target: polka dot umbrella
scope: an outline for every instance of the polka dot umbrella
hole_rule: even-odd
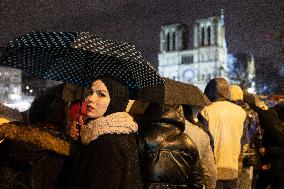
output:
[[[81,86],[89,86],[96,79],[104,77],[109,77],[120,81],[124,83],[131,89],[138,89],[156,85],[165,81],[163,79],[152,66],[152,65],[145,60],[135,46],[127,43],[116,42],[98,37],[88,32],[31,32],[10,42],[4,46],[0,48],[0,66],[5,66],[20,69],[30,76],[37,77],[44,79],[55,80],[67,83],[77,84]]]

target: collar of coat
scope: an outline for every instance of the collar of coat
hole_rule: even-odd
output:
[[[81,130],[80,134],[81,136],[81,140],[83,144],[88,144],[92,141],[96,140],[99,136],[106,134],[127,134],[134,133],[138,131],[138,124],[133,121],[133,117],[131,116],[126,112],[119,112],[104,116],[106,117],[101,117],[97,119],[92,120],[85,125]]]
[[[5,123],[1,125],[0,126],[0,139],[5,139],[13,141],[21,142],[23,144],[30,144],[34,145],[40,149],[43,150],[53,151],[54,152],[63,155],[70,155],[70,143],[63,139],[57,136],[55,136],[50,133],[31,126],[27,124],[23,124]]]

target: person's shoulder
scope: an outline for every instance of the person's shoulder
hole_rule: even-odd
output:
[[[213,102],[209,105],[204,107],[203,111],[204,111],[207,112],[205,111],[215,110],[217,108],[223,108],[224,106],[228,106],[228,104],[229,106],[228,101],[217,101]]]
[[[225,100],[227,101],[218,101],[218,105],[221,106],[228,107],[234,109],[239,110],[243,112],[245,112],[245,111],[242,106],[236,104],[232,102]]]
[[[192,139],[194,143],[195,142],[196,146],[198,144],[204,145],[209,144],[210,146],[210,139],[207,133],[202,129],[195,125],[193,125],[193,129],[191,130],[187,130],[187,133],[184,134],[188,134]],[[196,140],[198,141],[195,141]]]
[[[185,131],[191,132],[195,134],[202,135],[204,133],[206,134],[201,128],[196,125],[193,124],[186,120],[185,123]]]
[[[228,101],[228,103],[230,103],[231,108],[233,108],[239,111],[241,111],[241,112],[246,114],[246,112],[242,106],[238,105]]]
[[[111,134],[106,134],[99,136],[96,140],[96,141],[100,141],[111,142],[119,140],[123,140],[134,137],[135,135],[134,133],[126,134],[118,134],[115,133]]]
[[[228,109],[229,111],[235,115],[237,115],[241,118],[245,119],[247,117],[247,113],[241,106],[228,101],[229,104]]]
[[[102,153],[115,153],[119,151],[121,145],[119,140],[120,136],[111,134],[105,134],[100,136],[95,140],[89,143],[87,147],[85,147],[89,149],[89,151],[99,152]]]
[[[197,147],[193,139],[188,135],[184,133],[180,139],[179,140],[180,146],[179,144],[180,150],[188,151],[197,150]]]
[[[129,134],[106,134],[102,135],[92,142],[93,144],[97,145],[101,145],[106,147],[113,146],[123,146],[128,143],[129,144],[131,144],[135,142],[135,134],[133,133]]]
[[[181,140],[181,144],[177,147],[178,151],[188,154],[192,155],[190,156],[194,156],[198,157],[199,156],[199,152],[198,148],[196,144],[191,137],[185,134],[184,135],[183,140]]]
[[[205,112],[215,112],[217,110],[224,109],[236,112],[240,112],[242,114],[246,114],[245,110],[242,107],[231,102],[226,100],[222,101],[217,101],[210,104],[212,105],[207,106],[202,110]]]

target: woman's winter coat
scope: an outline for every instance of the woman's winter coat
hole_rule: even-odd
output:
[[[203,175],[200,157],[197,148],[189,136],[183,133],[185,125],[183,117],[174,110],[171,112],[167,112],[167,115],[163,115],[159,120],[156,120],[148,124],[143,125],[139,134],[139,142],[141,166],[141,172],[144,188],[193,188],[191,189],[202,188],[203,184]],[[155,117],[155,114],[151,115]]]
[[[67,156],[70,152],[70,144],[61,138],[59,133],[51,130],[49,132],[34,128],[26,124],[22,124],[17,123],[17,125],[11,123],[7,123],[0,126],[0,136],[4,138],[4,142],[0,144],[0,189],[48,189],[63,188],[62,184],[64,181],[64,168]]]
[[[108,189],[137,189],[142,188],[139,165],[138,150],[136,140],[136,134],[138,127],[129,114],[125,112],[118,112],[90,121],[81,131],[81,140],[84,144],[75,156],[72,169],[71,168],[70,188],[99,189],[107,188]]]

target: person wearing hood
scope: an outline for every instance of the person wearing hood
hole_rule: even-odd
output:
[[[228,101],[229,95],[229,86],[227,81],[223,78],[217,78],[210,80],[205,89],[205,93],[212,103],[201,111],[202,116],[207,120],[210,133],[211,133],[214,139],[214,153],[217,166],[217,182],[216,189],[227,188],[238,188],[238,181],[237,183],[238,176],[238,159],[240,154],[241,144],[241,139],[243,132],[243,128],[246,117],[246,112],[239,106]]]
[[[185,119],[181,105],[171,105],[150,103],[140,121],[139,136],[139,141],[141,173],[144,189],[156,189],[160,188],[175,189],[188,188],[195,189],[199,189],[203,187],[203,174],[201,162],[197,148],[191,138],[184,133],[185,125]]]
[[[75,155],[70,173],[70,188],[99,189],[99,188],[118,189],[137,189],[142,188],[140,173],[138,151],[138,147],[136,141],[136,135],[138,130],[138,126],[133,120],[132,116],[125,112],[129,97],[129,92],[126,85],[118,81],[108,78],[104,78],[93,81],[90,92],[86,102],[87,107],[86,112],[88,119],[77,129],[74,124],[71,127],[70,136],[75,139],[79,138],[82,145]]]
[[[245,149],[242,150],[247,151],[251,150],[250,149],[250,148],[254,148],[254,137],[257,132],[260,132],[260,127],[258,115],[252,108],[251,109],[248,103],[244,102],[244,95],[242,90],[240,86],[236,85],[231,85],[230,88],[230,101],[242,107],[246,112],[247,116],[246,115],[246,120],[244,126],[242,141],[242,145],[245,145]]]
[[[242,147],[242,151],[240,155],[240,174],[239,178],[240,188],[249,188],[255,187],[258,171],[260,165],[257,159],[255,144],[254,139],[257,134],[261,132],[261,129],[259,123],[258,114],[250,108],[250,107],[247,103],[243,101],[244,97],[243,91],[240,86],[236,85],[230,85],[230,100],[234,103],[241,106],[245,110],[247,115],[245,121],[241,143]]]
[[[70,145],[64,138],[65,116],[67,105],[63,100],[52,95],[43,95],[36,98],[29,109],[30,117],[30,123],[20,122],[15,122],[5,123],[0,126],[0,136],[4,138],[4,142],[1,144],[0,167],[0,188],[3,189],[19,188],[40,189],[38,188],[48,189],[62,188],[65,161],[69,155],[71,150]]]

